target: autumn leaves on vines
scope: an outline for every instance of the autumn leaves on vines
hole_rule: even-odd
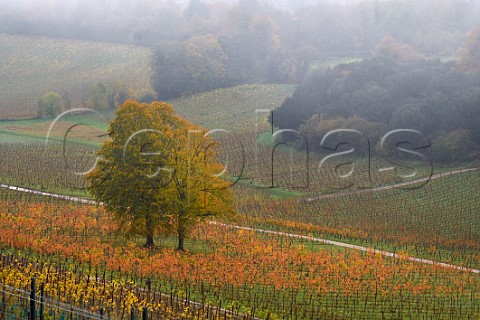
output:
[[[192,226],[201,220],[215,216],[227,216],[233,214],[233,195],[228,182],[218,177],[224,168],[219,159],[219,146],[206,134],[206,130],[191,123],[175,114],[174,109],[166,103],[156,102],[149,104],[141,104],[135,101],[127,101],[116,111],[115,118],[110,125],[108,133],[110,139],[106,140],[101,147],[96,167],[88,175],[89,189],[98,202],[102,202],[107,210],[113,213],[122,229],[129,234],[138,234],[146,236],[146,246],[154,246],[154,236],[159,233],[176,233],[178,237],[178,250],[184,250],[184,240]]]

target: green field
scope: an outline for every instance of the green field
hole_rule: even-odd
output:
[[[16,36],[0,34],[0,118],[26,118],[36,116],[37,102],[43,94],[49,91],[56,91],[63,97],[68,96],[72,108],[81,108],[88,97],[93,86],[98,82],[103,82],[107,84],[122,81],[129,87],[134,95],[150,91],[150,50],[146,48],[93,42],[39,37]]]
[[[276,85],[272,84],[260,85],[248,84],[234,87],[216,90],[170,101],[176,110],[178,114],[192,122],[210,129],[224,129],[239,134],[246,132],[250,132],[268,127],[267,120],[269,113],[264,110],[272,111],[281,105],[286,98],[291,96],[295,89],[295,85]],[[256,110],[263,110],[263,112],[256,112]]]

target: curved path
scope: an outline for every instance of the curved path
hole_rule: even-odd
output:
[[[456,270],[480,274],[480,270],[471,268],[463,267],[427,259],[413,257],[394,253],[395,252],[384,251],[357,245],[355,245],[337,241],[319,238],[296,234],[254,228],[235,225],[227,224],[213,221],[209,221],[210,224],[223,226],[229,228],[252,231],[269,234],[288,237],[326,244],[360,251],[369,252],[392,258],[403,259],[415,262],[432,265],[436,265]]]
[[[370,252],[393,258],[403,259],[424,264],[437,265],[446,268],[473,273],[480,274],[480,270],[436,261],[432,260],[397,254],[393,252],[385,251],[347,243],[331,240],[302,235],[275,231],[255,228],[210,221],[209,224],[223,226],[228,228],[255,231],[256,232],[276,235],[322,243],[365,252]],[[453,175],[480,170],[480,168],[473,168],[469,169],[457,170],[433,175],[430,177],[393,185],[371,189],[325,195],[313,198],[306,199],[305,201],[312,201],[321,199],[338,197],[367,192],[377,192],[397,188],[414,184],[419,182],[423,182]],[[102,203],[98,203],[92,200],[35,190],[2,184],[0,184],[0,188],[21,192],[45,196],[53,197],[65,200],[92,205],[102,205]]]
[[[0,184],[0,188],[27,193],[44,196],[52,197],[69,201],[86,204],[93,205],[97,205],[97,202],[92,200],[77,197],[64,195],[60,194],[51,193],[27,188],[8,185],[4,184]],[[103,203],[99,203],[100,206]]]

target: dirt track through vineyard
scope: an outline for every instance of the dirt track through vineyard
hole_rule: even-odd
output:
[[[214,225],[218,225],[229,228],[241,230],[248,230],[261,233],[270,234],[315,242],[366,252],[370,252],[388,257],[407,260],[424,264],[435,265],[456,270],[480,274],[480,270],[471,268],[464,267],[432,260],[397,254],[393,252],[385,251],[347,243],[331,240],[302,235],[262,229],[254,228],[211,221],[209,223]],[[360,193],[371,192],[378,192],[411,185],[422,182],[426,182],[428,179],[432,180],[448,176],[480,170],[480,168],[472,168],[466,169],[458,170],[436,174],[429,177],[407,182],[372,189],[338,193],[319,196],[319,197],[310,198],[300,201],[310,201],[347,196]],[[34,190],[26,188],[0,184],[0,188],[21,192],[51,197],[81,203],[92,205],[102,205],[102,203],[98,203],[92,200],[76,197]]]

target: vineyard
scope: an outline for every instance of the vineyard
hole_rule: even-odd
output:
[[[71,102],[72,107],[83,108],[94,85],[98,82],[110,83],[121,80],[137,94],[150,89],[149,68],[150,51],[144,48],[83,41],[54,39],[39,37],[16,36],[0,34],[0,45],[2,49],[0,53],[0,100],[1,118],[22,118],[36,116],[37,102],[47,91],[55,91]]]
[[[97,318],[102,309],[104,319],[131,319],[132,309],[138,320],[145,309],[150,319],[470,319],[480,317],[480,279],[478,273],[406,259],[412,256],[476,269],[480,269],[479,192],[480,175],[476,170],[435,176],[439,172],[448,172],[447,168],[436,168],[430,182],[414,180],[431,175],[428,165],[412,163],[419,171],[411,180],[398,178],[399,171],[381,171],[390,164],[383,159],[353,158],[332,159],[319,166],[326,154],[300,152],[284,144],[275,148],[265,110],[272,110],[293,92],[294,87],[285,85],[245,85],[205,93],[172,101],[179,114],[210,129],[225,129],[231,132],[218,133],[236,197],[235,204],[238,214],[232,221],[204,222],[193,230],[186,243],[187,253],[175,251],[175,236],[163,235],[155,238],[156,247],[150,250],[142,246],[144,239],[134,236],[126,237],[109,213],[100,206],[0,188],[0,288],[3,294],[0,306],[0,318],[25,319],[32,278],[36,279],[38,297],[42,282],[50,318],[62,319],[58,306],[76,310],[63,316],[75,319]],[[105,123],[85,115],[74,115],[55,125],[47,144],[44,138],[50,123],[45,120],[8,121],[0,124],[0,182],[4,184],[88,198],[84,173],[94,164],[95,154],[106,128]],[[397,258],[313,241],[312,236],[394,252]],[[339,175],[349,171],[351,163],[355,164],[355,173],[347,179],[340,179]],[[76,127],[63,142],[64,133],[75,123],[84,123],[83,128]],[[263,232],[259,229],[278,231],[282,233]],[[235,228],[231,225],[246,227],[251,229]]]
[[[466,318],[478,314],[478,279],[476,275],[437,266],[424,265],[404,260],[389,259],[374,254],[320,247],[306,241],[207,224],[200,226],[190,235],[188,255],[173,251],[173,240],[166,237],[159,239],[161,246],[154,252],[140,247],[138,238],[126,239],[116,234],[117,226],[101,208],[62,203],[26,195],[21,199],[5,190],[2,198],[8,199],[9,195],[18,198],[3,201],[1,217],[2,269],[0,281],[6,285],[26,290],[33,275],[45,283],[45,292],[51,298],[89,310],[98,310],[102,307],[110,312],[111,317],[120,317],[132,307],[139,310],[145,306],[160,319],[174,310],[189,313],[172,305],[182,299],[200,301],[204,306],[213,305],[228,309],[239,315],[267,318],[275,314],[290,318],[316,319],[320,315],[330,318],[374,318],[382,315],[419,317],[424,316]]]
[[[420,257],[427,257],[439,261],[449,262],[464,266],[479,267],[478,249],[480,242],[478,230],[479,173],[475,171],[456,175],[444,177],[431,181],[425,186],[416,190],[405,190],[394,188],[378,192],[352,192],[343,196],[296,199],[272,199],[265,191],[263,196],[255,195],[253,191],[245,188],[238,188],[237,195],[247,199],[239,204],[241,212],[249,212],[238,222],[295,233],[310,234],[324,238],[328,238],[411,254]]]
[[[241,85],[232,88],[220,89],[170,101],[179,115],[188,119],[192,122],[200,125],[211,130],[218,129],[228,130],[233,133],[238,134],[249,132],[253,132],[257,129],[264,129],[268,124],[268,116],[270,111],[272,111],[282,103],[285,99],[293,94],[295,87],[294,85]]]

